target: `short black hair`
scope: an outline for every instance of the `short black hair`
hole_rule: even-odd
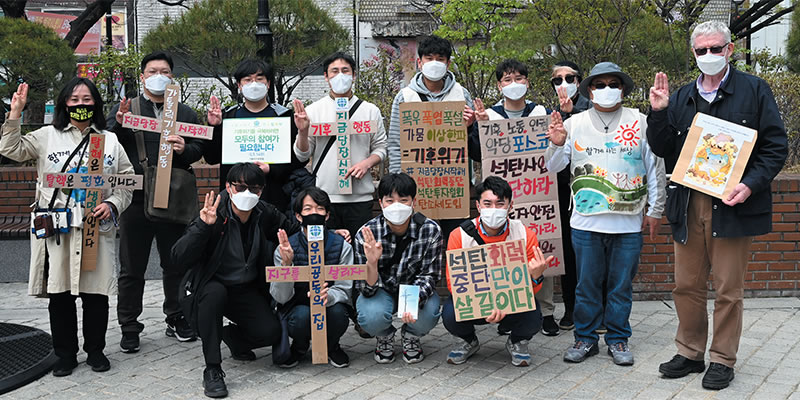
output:
[[[243,78],[253,74],[257,74],[260,76],[264,76],[270,84],[272,84],[274,75],[274,69],[272,65],[263,60],[248,58],[250,59],[245,59],[238,64],[233,76],[238,84]]]
[[[432,55],[437,54],[448,59],[452,56],[452,43],[446,39],[434,35],[430,35],[422,38],[418,43],[418,55],[420,58],[426,55]]]
[[[489,176],[476,186],[476,192],[479,198],[486,191],[492,191],[498,198],[506,200],[512,200],[513,192],[508,182],[505,180],[497,176]]]
[[[354,58],[350,55],[344,52],[335,52],[324,59],[323,64],[323,71],[327,76],[327,70],[330,64],[338,60],[343,60],[349,64],[354,74],[356,71],[356,62]]]
[[[145,69],[147,64],[151,61],[158,60],[163,60],[167,62],[169,66],[171,71],[174,70],[174,65],[172,57],[167,53],[163,51],[156,51],[147,55],[142,59],[141,64],[141,72],[143,73]]]
[[[60,130],[66,129],[71,120],[67,108],[67,100],[70,98],[76,87],[84,85],[88,88],[94,101],[94,106],[93,115],[90,122],[95,125],[97,129],[102,130],[107,129],[106,120],[104,116],[104,103],[101,95],[93,82],[86,78],[75,77],[69,81],[59,94],[56,100],[53,121],[53,126]]]
[[[497,66],[495,71],[496,77],[498,82],[502,80],[503,76],[507,73],[512,74],[510,73],[516,72],[528,78],[528,70],[526,65],[519,61],[515,59],[506,59]]]
[[[292,209],[297,214],[301,214],[303,207],[303,203],[306,196],[310,196],[315,203],[324,207],[327,212],[331,212],[331,201],[329,195],[323,190],[315,186],[311,186],[301,190],[293,200]]]
[[[229,171],[226,180],[227,183],[234,183],[241,182],[249,186],[260,186],[263,188],[266,184],[264,174],[260,168],[255,163],[236,163]]]
[[[380,180],[378,187],[378,191],[379,199],[382,199],[387,196],[391,196],[395,192],[402,197],[410,196],[412,199],[415,198],[417,191],[417,185],[413,178],[411,178],[408,174],[402,173],[389,173]]]

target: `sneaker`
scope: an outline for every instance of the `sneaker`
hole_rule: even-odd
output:
[[[556,323],[554,317],[551,315],[543,318],[542,329],[542,333],[546,336],[557,336],[559,333],[559,327]]]
[[[565,313],[565,314],[561,319],[558,324],[558,325],[561,330],[569,330],[574,329],[574,322],[572,318],[572,314],[570,313]]]
[[[58,377],[62,377],[66,376],[71,375],[72,371],[79,365],[75,356],[71,356],[73,357],[63,358],[59,357],[54,366],[52,372],[53,376]]]
[[[394,336],[394,332],[390,335],[386,336],[376,336],[376,348],[374,358],[377,363],[383,364],[387,364],[393,362],[395,358],[393,348]]]
[[[139,337],[138,333],[134,332],[123,332],[121,341],[120,342],[120,348],[123,353],[137,353],[140,349],[140,344]]]
[[[216,398],[222,398],[228,395],[227,387],[224,381],[225,374],[219,366],[209,366],[204,369],[203,378],[204,393],[207,397]]]
[[[328,356],[330,365],[337,368],[344,368],[349,366],[349,357],[345,351],[340,347],[342,346],[337,345],[335,350],[329,351]]]
[[[373,338],[373,336],[366,331],[361,327],[357,321],[357,318],[352,318],[352,319],[354,323],[354,330],[358,333],[360,337],[366,339]]]
[[[462,339],[461,338],[462,345],[450,351],[447,358],[447,362],[450,364],[457,365],[462,364],[467,361],[468,358],[477,352],[480,348],[480,344],[477,337],[471,342],[468,342]]]
[[[91,368],[95,372],[104,372],[110,370],[110,362],[106,356],[105,356],[101,350],[97,352],[93,352],[88,355],[86,362]]]
[[[511,331],[510,329],[499,324],[498,323],[497,330],[498,335],[503,336],[509,335]]]
[[[252,361],[256,359],[255,353],[249,349],[241,348],[237,343],[233,335],[233,330],[237,328],[233,324],[229,324],[222,328],[222,340],[228,347],[231,351],[231,355],[234,360],[243,361]]]
[[[521,367],[525,367],[530,365],[531,358],[528,347],[528,340],[521,340],[518,342],[512,344],[510,336],[506,343],[506,347],[507,351],[511,354],[512,361],[512,365]]]
[[[183,315],[180,315],[172,318],[167,318],[167,327],[165,331],[166,336],[175,338],[181,342],[189,342],[197,340],[197,335]]]
[[[734,369],[723,364],[711,362],[707,371],[702,380],[702,384],[703,388],[711,390],[720,390],[728,387],[730,383],[734,378]]]
[[[595,355],[599,353],[598,345],[595,343],[590,343],[578,340],[574,345],[565,352],[563,359],[566,362],[578,363],[583,361],[587,358]]]
[[[599,335],[603,335],[607,333],[607,329],[605,325],[603,324],[601,324],[595,331],[595,333]]]
[[[288,369],[293,368],[297,366],[304,355],[300,353],[293,350],[292,350],[290,355],[288,359],[279,365],[280,368]]]
[[[403,350],[403,360],[409,364],[420,363],[424,358],[423,350],[422,350],[419,337],[403,331],[401,335],[401,338]]]
[[[608,354],[613,357],[613,362],[617,365],[625,366],[629,366],[634,364],[634,358],[632,353],[629,348],[628,344],[624,342],[619,342],[608,345]]]
[[[680,378],[686,376],[691,373],[699,373],[705,371],[705,365],[703,360],[695,361],[696,360],[691,360],[677,353],[670,361],[660,364],[659,371],[665,378]]]

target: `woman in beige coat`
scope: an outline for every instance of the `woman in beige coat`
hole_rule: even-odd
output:
[[[86,78],[73,78],[60,93],[56,101],[53,124],[21,136],[21,113],[27,101],[28,84],[22,83],[13,95],[9,115],[2,127],[0,154],[16,161],[36,160],[38,176],[36,199],[37,209],[48,209],[55,191],[58,191],[51,209],[71,209],[72,221],[67,232],[40,239],[32,232],[29,290],[29,294],[49,297],[49,311],[54,350],[59,359],[53,369],[53,376],[67,376],[77,365],[78,347],[76,297],[81,296],[83,311],[84,350],[88,354],[87,363],[96,372],[108,371],[110,364],[103,352],[108,321],[108,297],[116,291],[115,260],[116,218],[129,205],[132,195],[131,190],[117,189],[102,191],[102,201],[93,210],[84,210],[85,191],[43,188],[43,174],[62,171],[67,163],[66,172],[85,172],[89,155],[84,138],[93,133],[104,133],[103,174],[133,174],[134,170],[124,150],[113,133],[104,130],[103,101],[95,85]],[[100,221],[97,259],[93,270],[81,270],[83,227],[82,218],[91,214]]]

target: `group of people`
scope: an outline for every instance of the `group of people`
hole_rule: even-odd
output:
[[[221,161],[224,118],[290,117],[292,158],[287,164],[251,163],[220,165],[220,193],[208,192],[198,216],[189,225],[155,223],[146,217],[143,192],[123,189],[104,190],[101,205],[84,211],[84,192],[44,188],[40,178],[47,172],[85,172],[89,133],[105,133],[104,174],[143,174],[141,162],[156,165],[161,135],[122,127],[127,112],[160,119],[164,111],[165,88],[172,78],[173,60],[164,52],[151,53],[141,61],[142,95],[115,105],[106,121],[99,92],[90,80],[75,77],[58,95],[53,124],[21,136],[20,119],[29,87],[20,83],[1,133],[0,154],[17,161],[36,160],[40,179],[35,200],[40,210],[69,210],[73,217],[61,234],[31,241],[30,294],[48,296],[53,344],[58,360],[52,374],[68,376],[77,365],[78,342],[75,297],[82,297],[85,350],[89,367],[101,373],[111,367],[103,352],[108,321],[108,297],[119,290],[117,311],[122,333],[120,347],[125,354],[139,351],[144,275],[154,237],[163,269],[166,335],[186,342],[200,337],[206,366],[203,375],[204,393],[210,397],[226,397],[221,348],[223,341],[236,360],[255,360],[253,349],[273,345],[273,363],[286,368],[296,367],[308,353],[311,339],[309,284],[302,282],[266,282],[265,266],[309,265],[307,226],[323,224],[325,264],[366,264],[366,280],[327,282],[319,293],[326,308],[328,359],[333,367],[347,367],[350,359],[339,343],[352,318],[362,337],[376,337],[375,361],[393,363],[399,285],[419,286],[419,311],[399,316],[402,360],[414,364],[425,359],[421,339],[442,319],[445,329],[458,339],[446,362],[461,365],[481,348],[474,326],[496,322],[514,366],[530,365],[529,340],[539,331],[551,336],[574,327],[574,344],[564,352],[563,361],[577,363],[598,353],[601,333],[615,365],[633,365],[630,318],[634,281],[645,232],[654,238],[663,213],[672,227],[675,250],[675,303],[679,321],[674,358],[658,367],[664,377],[677,378],[706,370],[705,358],[707,341],[706,282],[712,269],[716,295],[709,367],[703,379],[703,387],[722,390],[732,381],[741,331],[744,277],[752,238],[771,229],[771,181],[780,170],[787,155],[787,136],[772,93],[766,82],[729,64],[734,47],[726,25],[710,21],[696,26],[690,40],[701,75],[671,95],[666,74],[658,73],[649,92],[650,114],[622,106],[623,99],[635,90],[632,79],[613,62],[598,63],[585,78],[576,64],[564,61],[553,66],[552,82],[559,106],[553,111],[525,99],[529,84],[526,65],[513,59],[501,62],[496,69],[497,87],[504,99],[488,108],[459,84],[450,70],[451,42],[432,35],[418,42],[418,72],[394,99],[388,132],[381,123],[371,134],[350,136],[352,193],[340,194],[337,157],[330,151],[335,138],[309,135],[311,123],[334,122],[343,105],[352,121],[383,121],[378,107],[352,94],[358,64],[346,53],[331,54],[321,65],[330,91],[308,107],[294,99],[293,110],[269,102],[266,95],[272,83],[272,66],[260,60],[243,60],[234,75],[243,100],[223,111],[219,100],[212,96],[207,120],[215,129],[209,142],[169,135],[173,153],[172,169],[188,169],[201,158],[214,165]],[[552,259],[539,249],[536,233],[508,215],[514,208],[514,193],[506,180],[491,176],[476,185],[476,219],[435,221],[415,211],[417,183],[400,169],[400,103],[425,101],[463,101],[470,159],[482,161],[476,121],[549,115],[547,169],[558,173],[558,190],[562,213],[565,274],[560,279],[566,314],[555,323],[552,279],[542,276]],[[441,299],[435,286],[446,275],[445,250],[525,239],[529,273],[535,293],[536,310],[509,315],[497,309],[486,319],[457,321],[452,298]],[[758,138],[742,178],[728,198],[718,199],[665,179],[672,172],[697,111],[758,130]],[[587,166],[638,177],[634,192],[614,207],[586,202],[592,198],[578,180],[595,172]],[[82,215],[90,214],[103,221],[96,268],[81,269]],[[373,216],[375,188],[370,170],[388,158],[389,171],[376,186],[380,214]],[[179,103],[177,121],[198,123],[196,112]],[[117,226],[120,239],[120,278],[115,277]],[[136,138],[143,135],[144,160]]]

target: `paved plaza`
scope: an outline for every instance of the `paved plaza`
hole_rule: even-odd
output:
[[[661,379],[657,371],[659,363],[669,360],[675,352],[673,341],[677,320],[671,301],[640,301],[633,304],[631,348],[637,360],[633,367],[620,367],[613,364],[603,343],[600,354],[580,364],[570,365],[561,360],[563,352],[573,341],[571,331],[552,338],[537,334],[530,343],[534,366],[523,368],[513,367],[504,346],[506,338],[496,335],[495,326],[478,327],[481,350],[464,365],[454,366],[445,362],[446,355],[455,342],[440,323],[422,342],[426,357],[422,363],[407,366],[400,356],[393,364],[379,365],[373,361],[374,339],[361,339],[351,328],[342,339],[342,345],[352,359],[349,368],[337,369],[327,365],[313,366],[308,358],[294,369],[285,370],[272,365],[269,348],[255,350],[259,358],[252,362],[233,361],[223,344],[223,366],[231,399],[407,399],[525,399],[529,398],[600,399],[800,399],[800,299],[796,298],[745,299],[744,327],[735,378],[729,388],[719,392],[704,390],[701,386],[701,373],[674,380]],[[193,399],[203,398],[202,383],[203,360],[200,342],[180,343],[165,336],[161,303],[163,296],[160,281],[148,281],[145,293],[144,330],[139,354],[123,354],[118,347],[120,336],[115,313],[116,297],[112,297],[106,352],[112,363],[111,371],[95,374],[84,363],[86,355],[82,352],[77,356],[81,363],[71,376],[56,379],[50,374],[2,397],[12,399],[98,399],[102,398]],[[2,283],[0,287],[0,321],[34,326],[49,332],[47,301],[27,296],[25,283]],[[564,312],[559,303],[556,316]],[[399,335],[395,350],[400,350]]]

